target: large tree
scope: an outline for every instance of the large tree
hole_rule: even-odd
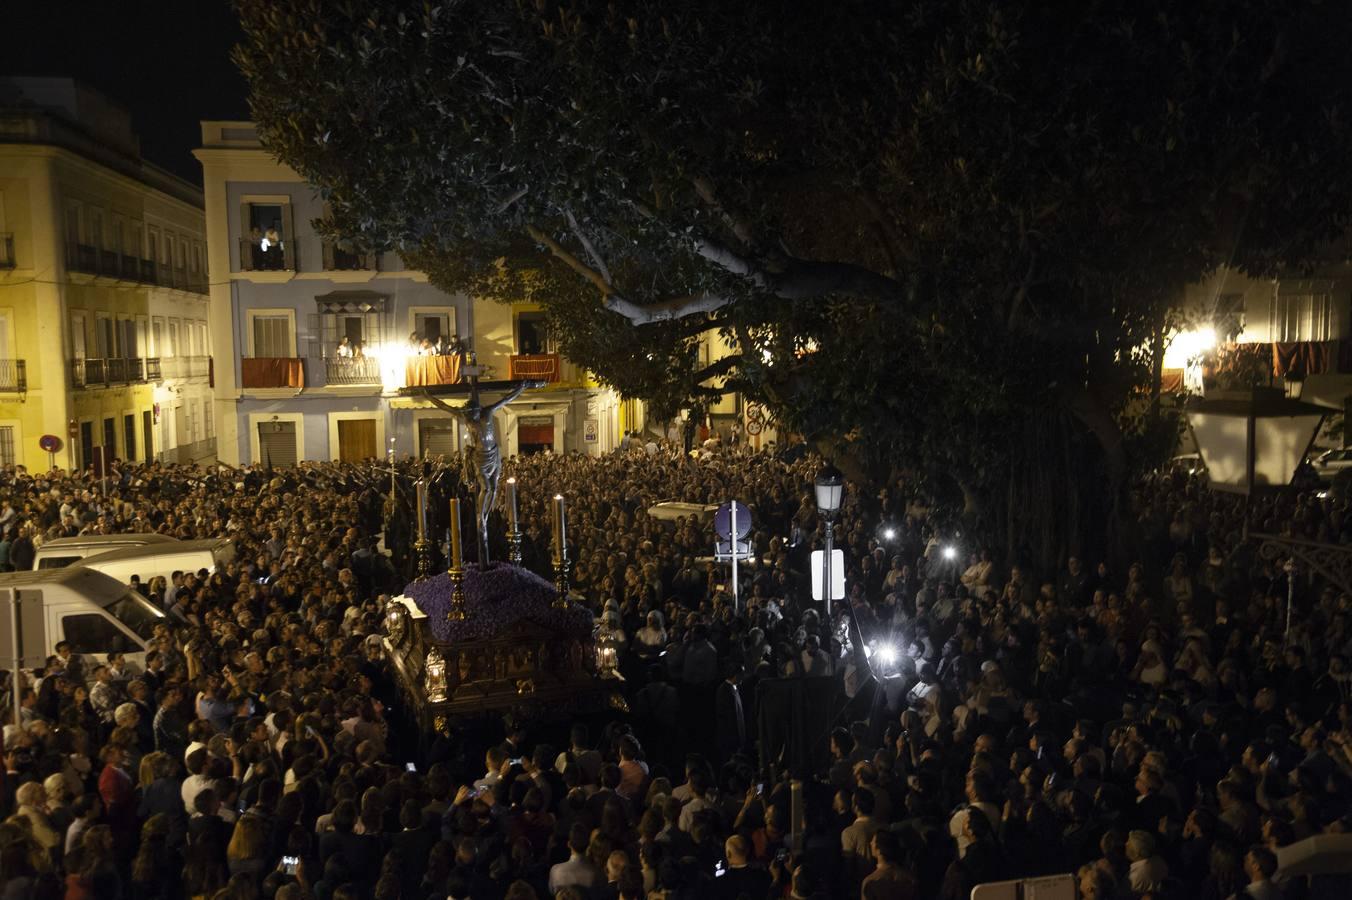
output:
[[[568,355],[622,392],[668,411],[728,390],[740,390],[867,478],[899,466],[967,508],[978,524],[1043,558],[1112,522],[1143,431],[1130,408],[1161,352],[1164,330],[1185,286],[1224,264],[1269,276],[1348,226],[1351,19],[1339,3],[1310,0],[1114,0],[1012,3],[1001,0],[836,0],[830,3],[706,0],[444,0],[237,0],[247,40],[237,51],[265,145],[321,188],[335,211],[327,227],[400,252],[447,290],[543,303]],[[703,368],[694,350],[700,334],[719,328],[737,352]]]

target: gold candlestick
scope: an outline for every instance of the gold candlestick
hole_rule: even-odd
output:
[[[555,494],[553,509],[553,561],[557,596],[552,605],[555,608],[566,608],[569,604],[568,596],[569,584],[569,561],[567,555],[565,502],[563,496]]]
[[[556,563],[560,560],[566,559],[566,537],[565,532],[566,526],[565,502],[562,495],[556,494],[553,500],[553,519],[552,523],[553,557]]]
[[[458,498],[451,498],[450,503],[451,556],[451,566],[448,573],[452,583],[451,609],[447,614],[448,621],[462,621],[466,618],[463,585],[464,573],[461,541],[460,518],[460,502]]]
[[[422,580],[430,576],[431,572],[432,559],[431,546],[427,537],[427,485],[422,478],[415,483],[417,536],[414,547],[415,553],[416,579]]]
[[[449,501],[450,505],[451,562],[451,567],[457,569],[463,568],[461,531],[460,520],[460,499],[453,498]]]

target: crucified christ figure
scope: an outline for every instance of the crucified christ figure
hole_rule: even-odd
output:
[[[468,449],[465,460],[465,480],[469,481],[472,475],[476,482],[476,500],[477,536],[480,567],[488,565],[488,518],[496,500],[498,484],[502,469],[502,458],[493,418],[495,412],[515,399],[526,389],[545,386],[543,381],[518,382],[507,395],[486,406],[481,403],[476,377],[470,377],[471,390],[469,403],[462,407],[455,407],[428,393],[423,396],[436,407],[463,421],[469,434]]]

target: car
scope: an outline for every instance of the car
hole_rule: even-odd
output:
[[[1315,474],[1323,481],[1329,481],[1340,472],[1352,468],[1352,448],[1338,448],[1325,451],[1313,457],[1311,461]]]

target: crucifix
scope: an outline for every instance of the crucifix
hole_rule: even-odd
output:
[[[488,565],[488,518],[496,500],[498,485],[502,470],[502,457],[493,417],[498,410],[518,397],[526,389],[545,386],[544,381],[498,381],[480,382],[481,367],[474,365],[463,365],[466,357],[462,351],[462,383],[451,385],[406,386],[399,393],[424,399],[437,408],[462,421],[469,435],[465,464],[465,480],[476,483],[476,520],[480,568]],[[503,397],[487,405],[482,403],[480,391],[507,391]],[[468,402],[462,406],[452,406],[440,398],[446,396],[463,395],[468,391]]]

